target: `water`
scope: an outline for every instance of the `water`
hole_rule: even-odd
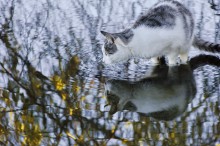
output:
[[[118,0],[104,1],[72,0],[60,1],[44,0],[36,1],[14,0],[0,0],[0,44],[1,48],[0,59],[0,145],[117,145],[154,145],[158,146],[162,145],[179,146],[216,145],[220,144],[220,55],[203,52],[191,48],[189,65],[181,65],[174,67],[168,67],[164,64],[157,66],[152,66],[147,60],[139,59],[132,59],[127,62],[113,66],[103,66],[100,62],[101,57],[100,47],[103,42],[103,38],[99,32],[100,30],[119,31],[132,24],[140,13],[152,6],[156,2],[151,0],[130,0],[126,1]],[[219,24],[220,20],[219,1],[206,1],[202,2],[198,0],[190,1],[186,0],[182,2],[194,13],[197,24],[197,35],[209,41],[220,43]]]

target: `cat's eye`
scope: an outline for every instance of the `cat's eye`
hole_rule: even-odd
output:
[[[111,50],[112,50],[111,46],[109,46],[105,48],[105,55],[109,55],[113,54]]]
[[[105,55],[109,55],[110,54],[111,46],[112,45],[107,45],[109,46],[105,46],[104,49]]]
[[[105,55],[110,55],[114,54],[117,50],[117,48],[115,44],[111,43],[106,43],[104,47],[104,51]]]

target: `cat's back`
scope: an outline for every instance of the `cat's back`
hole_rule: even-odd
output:
[[[182,4],[179,2],[170,0],[166,0],[156,4],[151,8],[144,14],[139,17],[133,26],[134,29],[144,25],[144,26],[152,28],[174,28],[176,25],[176,20],[179,19],[181,20],[184,25],[185,29],[187,29],[188,33],[191,31],[192,32],[194,27],[194,23],[191,12]]]

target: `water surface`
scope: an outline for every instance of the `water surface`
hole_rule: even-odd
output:
[[[0,0],[0,45],[1,49],[0,56],[0,145],[111,145],[148,145],[153,146],[168,145],[172,146],[199,145],[220,145],[220,55],[199,51],[195,48],[191,48],[189,64],[169,67],[164,64],[154,66],[144,59],[132,59],[127,62],[112,66],[103,66],[100,61],[101,57],[100,45],[104,42],[99,30],[106,30],[114,32],[122,30],[133,23],[140,13],[145,11],[157,1],[150,0],[129,0],[125,1],[119,0],[102,1],[74,0],[58,1],[46,0],[33,1],[19,0]],[[191,1],[185,0],[183,2],[193,13],[197,22],[197,36],[212,42],[220,43],[219,27],[220,23],[219,1],[202,1],[196,0]]]

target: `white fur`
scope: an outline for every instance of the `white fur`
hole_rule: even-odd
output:
[[[139,86],[139,88],[136,88],[132,89],[126,86],[112,86],[108,84],[106,85],[106,89],[110,90],[110,92],[120,97],[120,101],[118,105],[119,110],[123,110],[122,109],[127,102],[130,101],[136,105],[138,109],[137,108],[137,112],[144,113],[148,113],[161,111],[167,109],[174,106],[178,106],[179,110],[182,111],[184,110],[187,104],[187,100],[186,99],[188,94],[187,92],[188,84],[184,85],[185,84],[176,85],[168,87],[162,85],[156,84],[152,84],[148,87],[144,86]]]
[[[144,82],[142,81],[139,83],[132,84],[125,82],[118,81],[112,80],[114,81],[108,81],[105,86],[105,90],[111,94],[115,95],[120,98],[117,106],[118,110],[122,110],[127,102],[130,101],[137,107],[137,112],[144,113],[148,113],[157,112],[169,109],[172,107],[178,107],[178,112],[183,112],[187,106],[188,102],[195,97],[195,82],[191,70],[188,68],[181,69],[181,73],[176,70],[180,70],[180,68],[173,67],[169,67],[168,76],[160,82],[157,81],[157,77],[153,74],[147,77],[152,79],[149,83],[148,81]],[[183,81],[182,77],[183,73],[185,77]]]
[[[118,48],[117,52],[112,55],[106,55],[104,49],[104,45],[102,48],[103,58],[103,62],[106,64],[111,64],[117,62],[123,61],[124,60],[128,60],[131,56],[130,50],[126,47],[120,44],[117,44],[117,50]]]
[[[135,29],[133,29],[134,35],[134,36],[132,40],[128,45],[128,49],[129,47],[133,53],[133,57],[142,57],[147,58],[158,57],[163,55],[167,55],[168,57],[169,64],[175,64],[178,55],[184,53],[182,54],[187,54],[192,43],[192,40],[188,41],[186,41],[186,39],[185,34],[183,29],[183,25],[180,19],[177,19],[176,24],[176,26],[172,29],[156,28],[152,29],[145,26],[141,26]]]
[[[152,86],[147,88],[135,91],[134,95],[135,95],[131,101],[136,105],[138,105],[138,112],[144,113],[148,113],[161,111],[165,109],[168,109],[173,106],[178,106],[179,110],[182,112],[187,104],[187,100],[186,99],[187,95],[186,86],[182,85],[181,85],[174,87],[169,87],[169,89],[165,87],[162,87],[158,85],[155,86]]]
[[[132,57],[139,57],[148,58],[146,59],[164,56],[168,56],[167,57],[169,65],[176,65],[178,56],[180,56],[180,61],[181,59],[182,63],[186,63],[188,59],[188,53],[193,41],[194,37],[189,38],[188,39],[185,35],[183,23],[180,17],[176,16],[176,25],[172,28],[157,27],[155,28],[144,26],[145,25],[136,27],[138,28],[132,29],[133,33],[134,34],[132,39],[128,44],[124,45],[120,43],[116,43],[122,41],[116,41],[115,43],[117,47],[118,51],[115,54],[107,56],[103,53],[103,62],[107,64],[109,64],[126,60]],[[177,9],[175,5],[169,2],[162,2],[155,6],[156,7],[163,5],[168,5],[174,8],[175,9]],[[185,16],[186,18],[187,24],[190,25],[190,20],[189,16]],[[154,64],[156,60],[157,59],[153,59]],[[193,33],[192,37],[193,36],[194,36],[194,31]]]
[[[172,8],[176,9],[176,6],[174,4],[167,1],[163,1],[165,2],[161,2],[154,6],[154,8],[165,5],[168,6],[172,7]]]

